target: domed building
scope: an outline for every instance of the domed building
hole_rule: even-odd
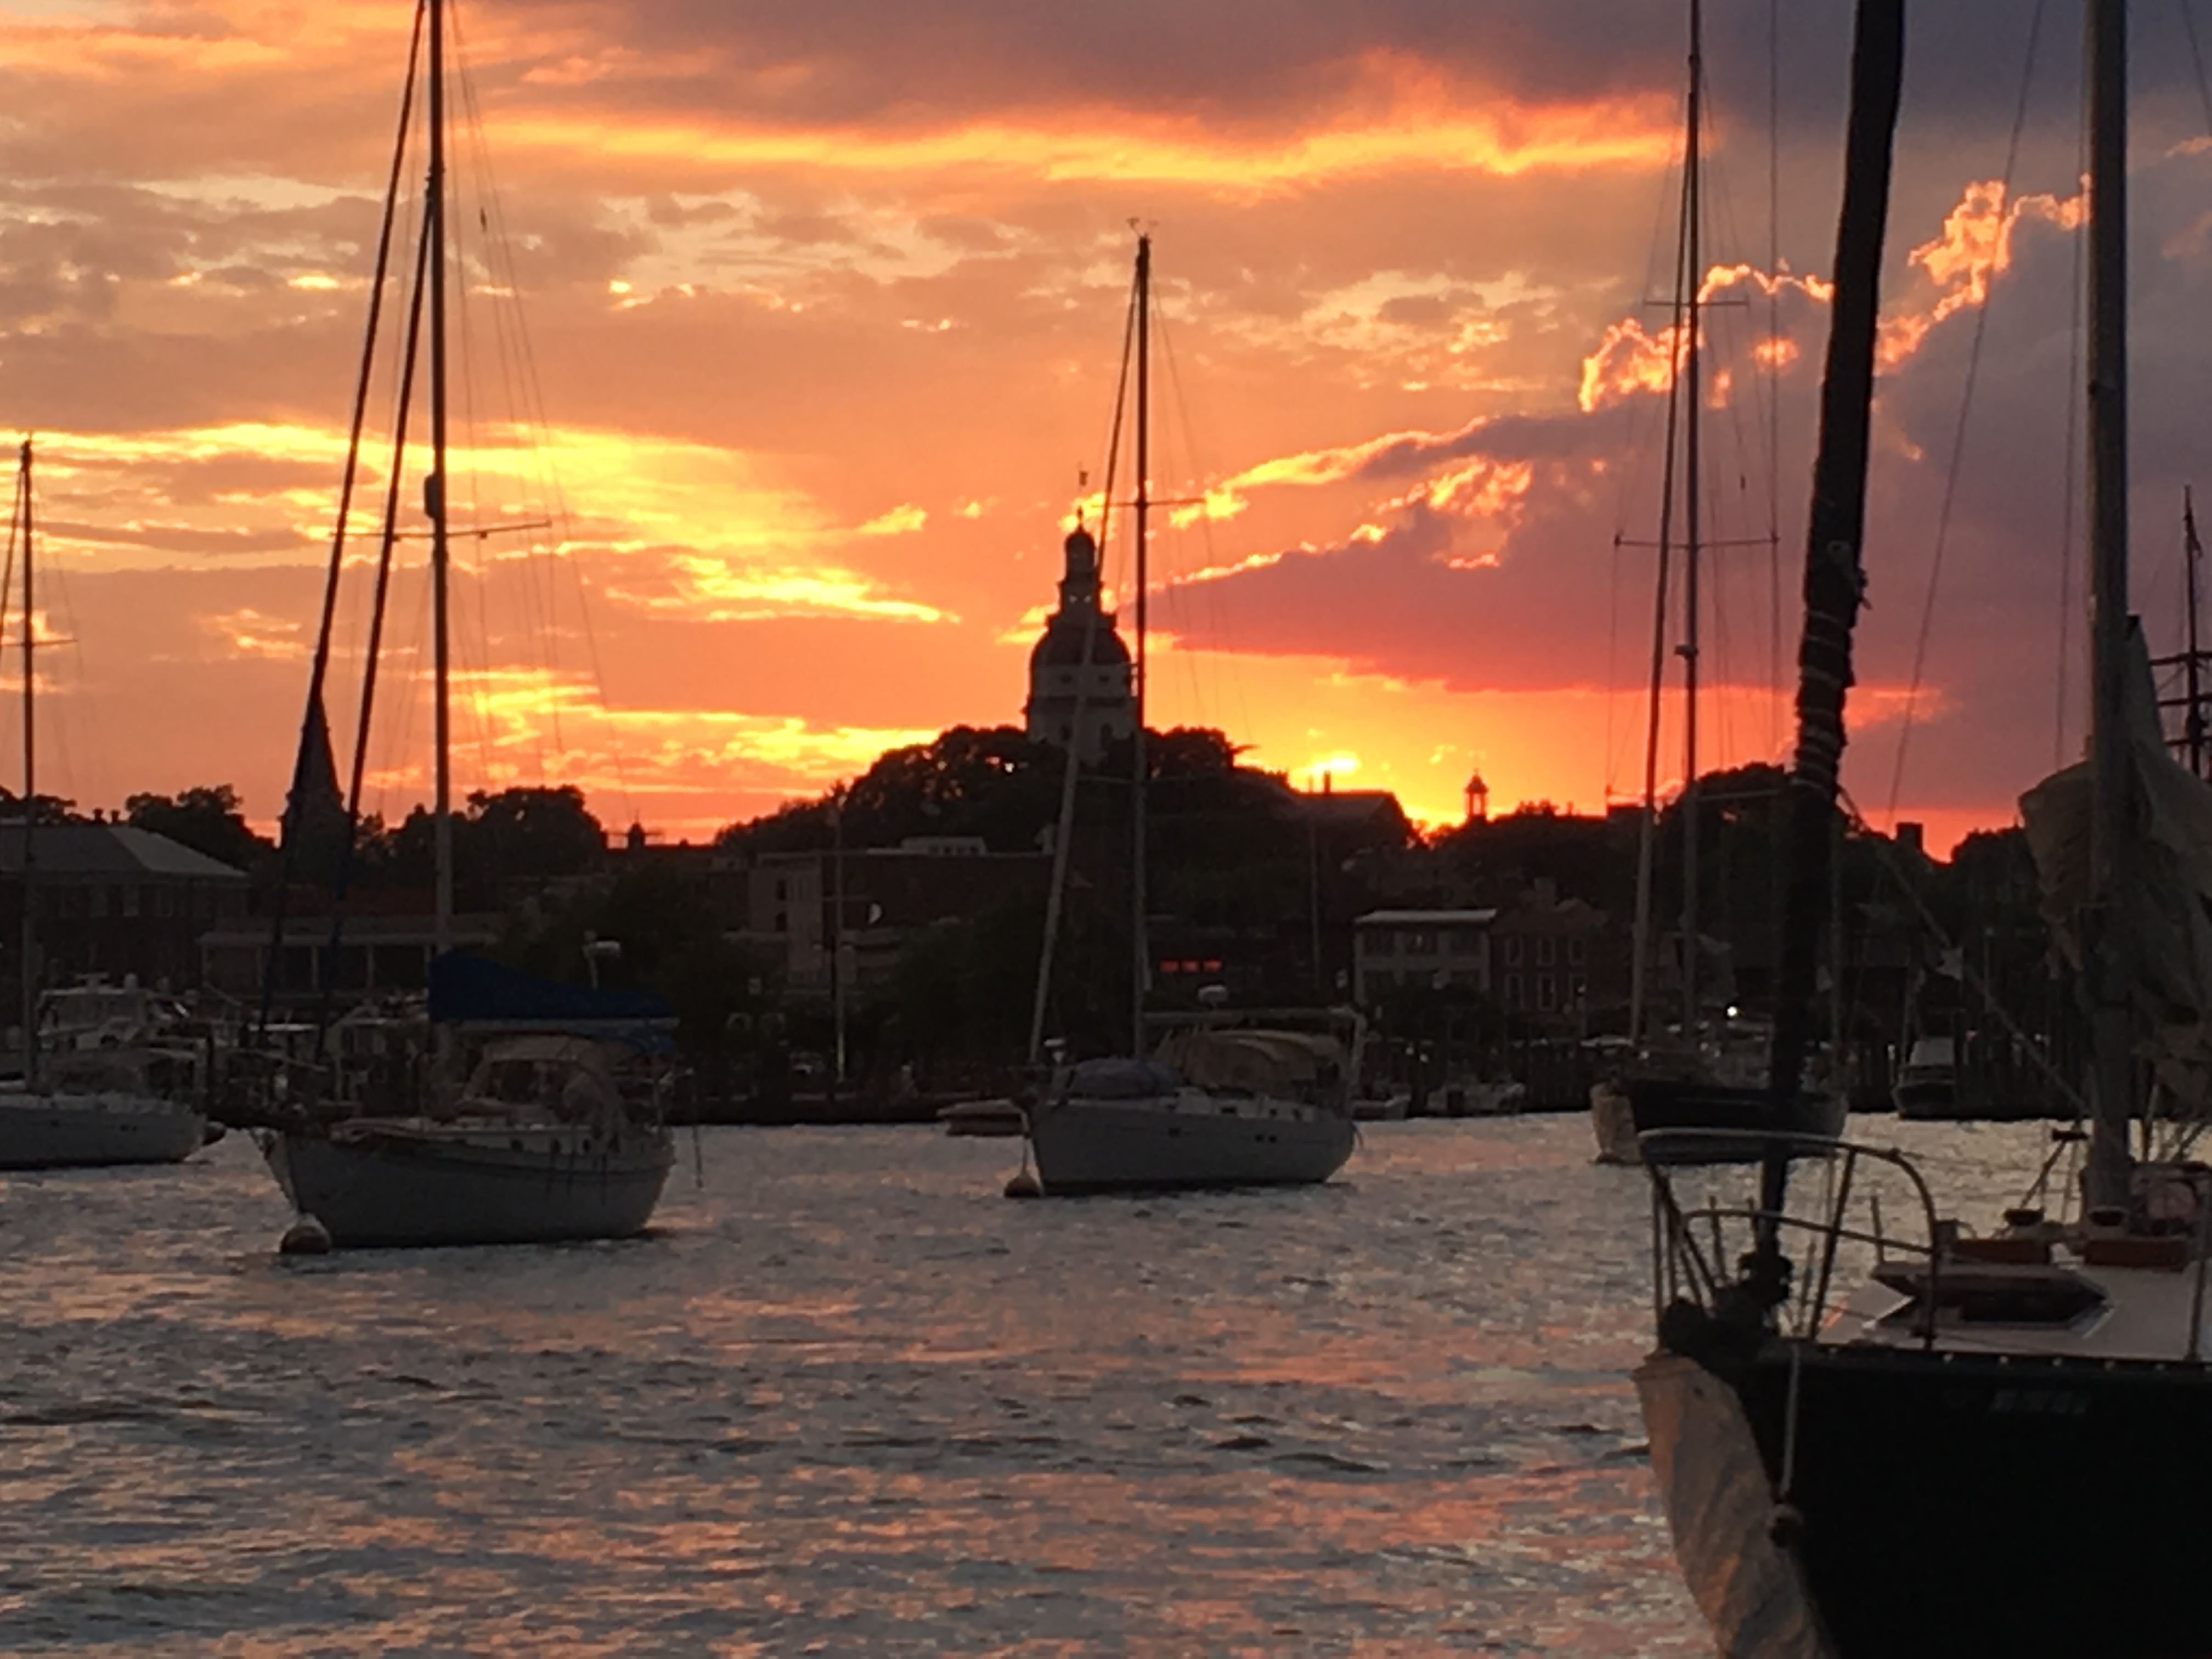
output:
[[[1073,750],[1086,763],[1102,759],[1109,743],[1133,735],[1135,718],[1131,655],[1116,630],[1114,614],[1102,611],[1098,548],[1088,530],[1079,526],[1066,538],[1059,605],[1031,653],[1025,729],[1030,738]]]

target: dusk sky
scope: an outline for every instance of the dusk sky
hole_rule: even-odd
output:
[[[952,725],[1016,722],[1082,470],[1101,468],[1136,220],[1154,233],[1163,332],[1155,494],[1176,501],[1157,534],[1153,725],[1214,724],[1297,784],[1394,789],[1419,818],[1450,821],[1478,768],[1498,810],[1535,799],[1592,810],[1637,790],[1665,362],[1661,334],[1680,154],[1684,21],[1661,0],[1213,1],[861,0],[467,0],[459,6],[465,333],[457,335],[455,502],[465,521],[531,524],[460,550],[461,785],[580,783],[604,821],[696,840]],[[11,0],[0,21],[0,422],[37,435],[51,677],[42,785],[87,806],[228,781],[264,825],[279,810],[299,720],[412,11],[407,0]],[[2012,193],[2001,190],[2035,6],[1932,0],[1915,5],[1890,240],[1863,657],[1846,785],[1875,823],[1922,817],[1936,842],[2013,818],[2014,796],[2080,743],[2080,535],[2068,535],[2078,203],[2078,7],[2045,6]],[[1782,100],[1770,148],[1768,0],[1710,0],[1711,173],[1707,489],[1716,538],[1705,626],[1714,764],[1782,753],[1774,622],[1789,659],[1836,203],[1850,8],[1842,0],[1790,0],[1774,66]],[[2179,9],[2139,9],[2134,248],[2136,601],[2160,650],[2178,637],[2181,489],[2212,482],[2212,145]],[[396,817],[422,795],[428,722],[419,696],[397,696],[373,744],[370,808]],[[1986,327],[1906,765],[1893,781],[1972,344]],[[428,639],[419,540],[391,625],[404,658]],[[357,664],[336,671],[333,723],[348,726]],[[512,414],[543,417],[536,453],[519,447]],[[1107,574],[1126,604],[1128,554],[1115,538]]]

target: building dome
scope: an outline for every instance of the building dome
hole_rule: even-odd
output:
[[[1124,668],[1131,664],[1131,655],[1109,615],[1062,611],[1053,616],[1031,651],[1030,664],[1033,676],[1038,669],[1080,667],[1085,660],[1085,633],[1090,634],[1088,659],[1091,666]]]
[[[1096,763],[1111,743],[1131,735],[1135,721],[1132,654],[1117,631],[1114,614],[1103,609],[1098,545],[1089,530],[1079,524],[1063,541],[1064,568],[1059,585],[1059,605],[1032,650],[1030,663],[1030,696],[1024,713],[1028,736],[1069,749],[1081,759]]]

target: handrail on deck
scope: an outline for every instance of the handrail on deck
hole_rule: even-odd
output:
[[[1817,1237],[1813,1273],[1799,1301],[1798,1318],[1807,1332],[1816,1330],[1826,1310],[1838,1248],[1847,1240],[1926,1256],[1929,1266],[1919,1334],[1927,1346],[1934,1344],[1943,1252],[1932,1194],[1915,1165],[1898,1151],[1798,1132],[1686,1127],[1650,1131],[1639,1136],[1652,1188],[1655,1316],[1686,1288],[1710,1311],[1726,1283],[1724,1222],[1749,1223],[1755,1236],[1762,1223]],[[1765,1211],[1758,1206],[1682,1207],[1674,1194],[1674,1174],[1680,1168],[1710,1169],[1710,1164],[1670,1162],[1666,1154],[1670,1143],[1690,1152],[1723,1141],[1783,1150],[1786,1156],[1841,1164],[1830,1188],[1825,1218]],[[1927,1241],[1922,1244],[1884,1232],[1877,1212],[1872,1232],[1847,1225],[1845,1218],[1861,1161],[1886,1164],[1902,1172],[1919,1200]],[[1693,1229],[1707,1222],[1713,1235],[1713,1259],[1709,1262]]]

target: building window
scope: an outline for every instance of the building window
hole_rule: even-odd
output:
[[[1522,958],[1522,940],[1519,935],[1507,935],[1503,941],[1504,960],[1508,966],[1516,967],[1521,964]]]
[[[1553,936],[1547,934],[1539,937],[1535,941],[1535,957],[1538,965],[1547,967],[1554,965],[1557,958],[1557,940]]]
[[[1544,974],[1537,977],[1537,998],[1539,1010],[1547,1012],[1553,1011],[1557,1006],[1557,981],[1554,975]]]
[[[124,886],[121,891],[122,904],[121,914],[125,916],[137,916],[141,910],[141,890],[135,884]]]
[[[1587,959],[1587,939],[1578,935],[1570,939],[1567,943],[1567,959],[1570,965],[1579,966],[1583,965]]]
[[[1518,973],[1507,975],[1505,981],[1505,1000],[1509,1009],[1518,1010],[1523,1006],[1522,978]]]
[[[1588,998],[1588,978],[1582,975],[1576,975],[1571,977],[1570,987],[1571,994],[1576,1006],[1586,1004]]]

